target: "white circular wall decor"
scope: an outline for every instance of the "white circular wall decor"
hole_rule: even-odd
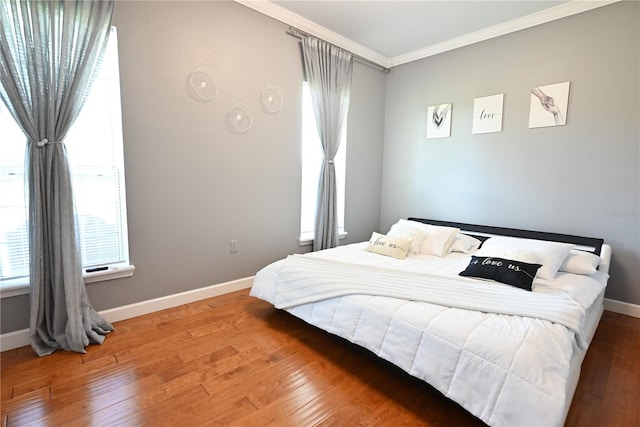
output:
[[[261,103],[264,110],[269,114],[274,114],[278,112],[282,109],[283,105],[283,97],[281,89],[278,86],[270,85],[263,90],[261,97]]]
[[[218,87],[212,74],[207,68],[198,68],[190,74],[187,80],[187,91],[191,97],[200,102],[208,102],[214,99],[218,93]]]
[[[230,109],[226,116],[227,125],[232,132],[237,133],[245,133],[251,128],[252,124],[253,117],[253,113],[251,109],[248,105],[241,103],[237,103]]]

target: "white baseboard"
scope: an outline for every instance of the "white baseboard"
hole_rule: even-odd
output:
[[[604,305],[605,309],[614,312],[638,318],[640,318],[640,305],[637,305],[604,298]]]
[[[206,287],[158,298],[124,306],[102,311],[100,313],[108,322],[115,322],[185,304],[233,292],[251,287],[253,281],[253,277],[249,277]]]
[[[0,335],[0,351],[4,351],[13,349],[27,345],[29,345],[29,329],[24,329],[22,330],[14,331]]]
[[[192,302],[233,292],[251,287],[254,277],[250,277],[232,281],[154,299],[102,311],[100,313],[108,322],[115,322]],[[29,329],[24,329],[0,335],[0,351],[5,351],[29,345]]]

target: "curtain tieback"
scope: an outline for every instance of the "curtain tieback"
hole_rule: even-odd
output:
[[[334,164],[334,160],[328,160],[328,164]]]
[[[63,142],[55,141],[50,141],[46,138],[45,138],[40,141],[36,142],[37,146],[41,148],[48,144],[59,144]]]

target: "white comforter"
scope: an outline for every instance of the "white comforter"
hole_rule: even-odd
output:
[[[363,290],[355,294],[336,296],[329,294],[314,302],[301,301],[300,305],[289,306],[290,300],[285,300],[286,310],[312,324],[364,347],[430,384],[488,424],[499,426],[554,426],[563,424],[568,405],[567,386],[571,359],[580,327],[568,327],[561,323],[538,319],[532,315],[518,316],[449,307],[441,304],[368,294]],[[325,264],[336,261],[409,272],[408,276],[417,273],[453,278],[468,265],[469,255],[453,254],[443,258],[422,255],[400,260],[367,252],[366,243],[345,246],[303,256],[323,260]],[[534,293],[551,298],[555,294],[582,313],[594,302],[605,286],[607,275],[602,272],[592,276],[579,276],[560,272],[554,282],[534,281]],[[290,292],[292,283],[284,260],[266,267],[256,275],[250,295],[281,305],[283,300],[278,290],[281,285]],[[508,286],[484,282],[491,290],[504,289],[506,293],[514,292]],[[584,321],[583,315],[578,324]]]

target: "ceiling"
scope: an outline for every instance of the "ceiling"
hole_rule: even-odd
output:
[[[234,0],[237,2],[346,49],[367,60],[386,68],[391,67],[501,35],[609,4],[618,0],[591,1],[577,0],[568,1],[550,0],[420,0],[405,1],[398,0]]]

